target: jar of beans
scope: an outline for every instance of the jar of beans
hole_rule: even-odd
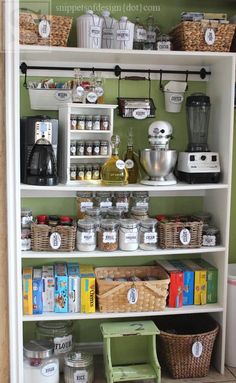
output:
[[[119,225],[118,221],[110,219],[102,219],[100,223],[100,228],[98,232],[98,246],[99,250],[104,251],[114,251],[118,249],[118,231]]]

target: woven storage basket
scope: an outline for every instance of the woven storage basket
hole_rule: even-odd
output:
[[[202,377],[207,375],[209,370],[214,343],[220,326],[207,314],[195,315],[166,316],[154,320],[160,331],[160,334],[157,339],[157,351],[160,362],[169,372],[173,378],[189,378]]]
[[[230,49],[235,29],[235,24],[221,24],[217,22],[208,23],[208,24],[200,22],[183,21],[170,31],[170,34],[173,40],[173,46],[175,50],[194,51],[201,51],[224,52],[228,52]],[[215,35],[215,41],[212,45],[208,45],[205,40],[205,33],[208,27],[213,28]]]
[[[178,222],[159,222],[159,244],[161,248],[196,248],[201,247],[202,239],[202,233],[203,223],[204,222],[200,221]],[[184,229],[187,229],[187,234],[190,235],[190,239],[188,243],[180,240],[184,234]]]
[[[43,17],[49,23],[50,27],[50,33],[48,37],[44,38],[39,34],[39,25],[42,16],[36,14],[32,12],[20,12],[20,44],[40,45],[63,46],[67,46],[67,43],[72,24],[72,17],[62,16],[55,16],[47,15]]]
[[[76,225],[74,224],[71,226],[64,226],[60,225],[53,227],[47,225],[41,224],[37,224],[33,223],[31,226],[31,240],[32,250],[35,251],[73,251],[75,248],[76,229]],[[52,233],[58,233],[60,237],[61,242],[59,248],[53,249],[50,243],[50,238]]]
[[[166,300],[168,293],[169,277],[163,268],[156,266],[138,266],[136,267],[104,267],[95,269],[97,288],[98,307],[100,312],[134,312],[157,311],[165,310],[166,304]],[[123,278],[128,279],[134,277],[134,276],[143,279],[147,277],[154,277],[156,280],[129,281],[111,281],[105,279],[107,278]],[[132,288],[135,288],[138,295],[137,302],[133,304],[129,303],[128,296]]]

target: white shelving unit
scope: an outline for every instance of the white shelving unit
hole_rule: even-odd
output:
[[[23,383],[23,323],[40,320],[72,319],[77,320],[89,319],[147,317],[155,315],[175,315],[193,313],[209,313],[221,324],[221,330],[218,338],[215,365],[222,374],[224,369],[226,312],[227,277],[229,238],[232,160],[235,66],[235,59],[234,54],[193,52],[174,52],[99,50],[72,48],[59,48],[28,46],[18,46],[18,24],[16,2],[7,2],[5,8],[5,17],[8,22],[6,26],[6,83],[6,119],[7,165],[8,227],[9,231],[8,244],[9,270],[9,308],[11,383]],[[212,213],[214,217],[215,224],[219,227],[221,235],[221,245],[214,248],[205,248],[185,250],[159,250],[152,252],[137,251],[132,253],[116,252],[113,257],[158,256],[167,256],[185,254],[200,254],[204,259],[208,260],[219,269],[218,300],[217,304],[198,306],[190,306],[179,309],[167,309],[163,312],[101,314],[48,314],[37,316],[23,316],[22,309],[21,274],[23,262],[42,258],[46,259],[87,258],[91,261],[91,255],[77,252],[67,253],[45,253],[21,252],[20,241],[20,220],[21,198],[26,197],[74,197],[77,191],[91,190],[91,184],[75,185],[60,185],[53,187],[40,187],[25,185],[20,185],[20,169],[19,122],[20,118],[19,93],[19,64],[24,61],[29,65],[69,66],[73,67],[85,66],[108,67],[113,68],[117,64],[124,68],[152,69],[200,70],[203,66],[212,73],[206,78],[207,92],[211,99],[212,108],[210,125],[209,144],[211,149],[220,153],[222,179],[219,184],[189,185],[181,183],[170,187],[150,187],[143,185],[128,185],[125,190],[148,190],[151,196],[202,196],[204,209]],[[103,187],[99,185],[93,185],[93,191],[109,190],[124,190],[124,188]],[[92,257],[108,257],[105,253],[95,252]],[[189,76],[189,80],[199,80],[199,76]],[[40,71],[40,76],[44,76],[47,72]],[[10,30],[14,26],[14,35]],[[172,80],[179,76],[171,76]],[[61,71],[58,76],[65,73]],[[12,38],[16,36],[17,41]]]

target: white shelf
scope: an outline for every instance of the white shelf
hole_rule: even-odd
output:
[[[110,130],[70,130],[70,133],[73,134],[89,134],[87,133],[92,134],[90,133],[95,134],[110,134]]]
[[[200,313],[214,313],[223,311],[223,307],[218,304],[209,304],[200,306],[201,305],[184,306],[181,308],[167,308],[163,311],[147,312],[137,312],[115,313],[98,313],[100,312],[86,314],[78,313],[47,313],[39,315],[26,315],[22,317],[23,322],[51,320],[76,320],[99,319],[126,318],[147,317],[169,315],[189,314]]]
[[[83,155],[85,156],[70,156],[70,158],[71,160],[76,159],[74,160],[79,159],[84,159],[82,160],[91,159],[105,159],[111,157],[107,155],[108,156],[96,155],[87,155],[89,156]]]

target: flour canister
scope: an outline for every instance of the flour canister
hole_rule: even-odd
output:
[[[101,48],[102,34],[102,28],[104,20],[103,18],[98,16],[99,15],[94,14],[92,10],[88,10],[85,15],[82,15],[77,18],[77,46],[83,48],[91,48],[95,49],[97,48]]]
[[[117,22],[115,34],[115,48],[117,49],[121,49],[125,50],[134,48],[133,47],[134,29],[134,24],[128,20],[127,16],[122,16],[120,20]]]
[[[103,18],[102,38],[102,48],[109,49],[114,49],[115,47],[115,32],[117,28],[117,20],[110,16],[110,12],[108,10],[104,10],[102,14]]]

